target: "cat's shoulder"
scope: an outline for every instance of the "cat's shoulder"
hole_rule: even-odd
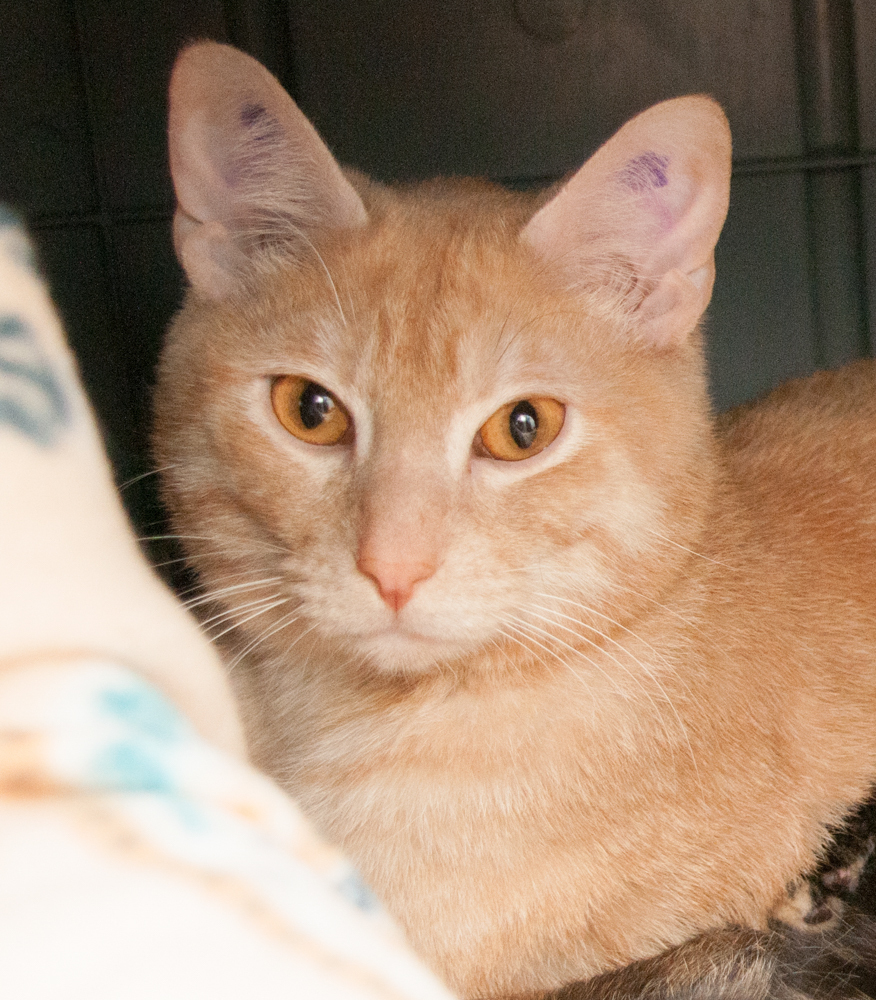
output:
[[[871,523],[876,488],[876,360],[860,360],[837,370],[826,371],[787,383],[760,400],[732,410],[718,419],[719,446],[732,479],[754,498],[756,506],[797,512],[807,524],[817,512],[829,512],[832,525],[845,516],[856,524]]]
[[[876,359],[862,359],[835,370],[824,371],[786,383],[762,398],[738,407],[720,416],[717,422],[718,434],[731,449],[766,446],[785,435],[802,436],[811,441],[829,437],[833,440],[843,428],[865,430],[871,427],[876,431]]]

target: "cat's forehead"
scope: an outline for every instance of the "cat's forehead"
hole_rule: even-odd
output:
[[[401,202],[368,231],[351,240],[322,248],[318,258],[307,266],[305,275],[290,271],[285,278],[272,323],[280,341],[274,347],[289,354],[289,363],[310,367],[308,374],[332,376],[335,389],[354,388],[373,400],[405,396],[415,406],[417,393],[433,398],[445,395],[459,399],[483,393],[484,387],[557,376],[570,359],[574,338],[547,335],[556,328],[556,307],[539,282],[530,255],[519,245],[516,221],[487,212],[467,212],[458,205],[409,206]]]

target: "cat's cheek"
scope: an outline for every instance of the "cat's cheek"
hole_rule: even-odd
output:
[[[266,413],[261,399],[242,399],[240,406],[225,406],[217,416],[207,449],[213,456],[213,480],[226,497],[279,541],[298,547],[302,544],[302,528],[310,536],[311,526],[327,519],[337,520],[344,502],[352,460],[350,448],[317,446],[298,440],[284,429],[271,413]]]
[[[590,526],[603,538],[610,541],[611,550],[626,557],[640,559],[654,552],[663,531],[670,531],[667,525],[667,508],[660,491],[646,480],[628,454],[621,449],[615,448],[604,457],[606,473],[598,488],[592,492],[588,518]]]
[[[597,552],[599,538],[610,539],[610,550],[638,558],[654,549],[655,529],[661,530],[667,516],[659,485],[648,482],[631,451],[617,443],[618,435],[614,427],[583,416],[579,409],[569,407],[564,427],[553,445],[532,458],[517,463],[475,458],[472,463],[472,482],[475,492],[492,519],[529,537],[540,536],[552,551],[560,551],[586,537],[596,544],[587,546],[588,551]]]

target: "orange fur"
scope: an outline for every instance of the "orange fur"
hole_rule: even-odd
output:
[[[157,396],[156,451],[173,517],[193,563],[226,617],[216,620],[248,722],[253,757],[291,791],[328,836],[342,845],[430,963],[465,997],[507,996],[551,988],[656,954],[705,930],[736,924],[762,928],[790,880],[812,865],[830,826],[865,795],[876,777],[876,517],[876,377],[869,362],[794,385],[716,423],[710,415],[697,319],[711,291],[711,253],[726,207],[729,146],[721,113],[703,97],[666,102],[630,123],[558,195],[518,196],[478,182],[444,182],[392,191],[323,166],[308,190],[308,212],[276,208],[276,177],[266,186],[274,208],[252,211],[202,165],[194,188],[181,152],[202,63],[223,77],[218,113],[257,99],[277,116],[306,163],[328,153],[285,108],[268,73],[234,50],[204,43],[181,56],[171,93],[171,156],[184,219],[178,249],[194,286],[168,337]],[[555,443],[527,461],[502,463],[471,452],[477,429],[498,407],[528,395],[553,397],[566,405],[566,421]],[[299,373],[334,391],[354,418],[355,443],[326,449],[292,438],[270,412],[271,378]],[[367,549],[370,564],[428,568],[402,608],[391,606],[356,560]],[[648,191],[622,171],[669,135]],[[199,215],[184,202],[194,189],[220,211]],[[272,219],[265,240],[252,244],[258,213]],[[228,84],[244,62],[239,93]]]

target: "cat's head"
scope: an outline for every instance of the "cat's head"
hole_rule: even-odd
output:
[[[156,442],[168,503],[207,586],[217,589],[241,640],[271,654],[318,647],[349,663],[408,673],[465,662],[478,650],[534,656],[572,620],[591,620],[603,631],[632,607],[658,599],[700,531],[713,471],[710,421],[697,324],[711,296],[714,249],[728,203],[730,137],[722,111],[704,96],[670,100],[635,117],[558,190],[537,196],[516,195],[480,182],[438,182],[393,191],[342,171],[292,100],[259,63],[226,46],[201,42],[179,56],[171,85],[170,159],[178,201],[175,246],[192,288],[171,330],[159,375]]]

